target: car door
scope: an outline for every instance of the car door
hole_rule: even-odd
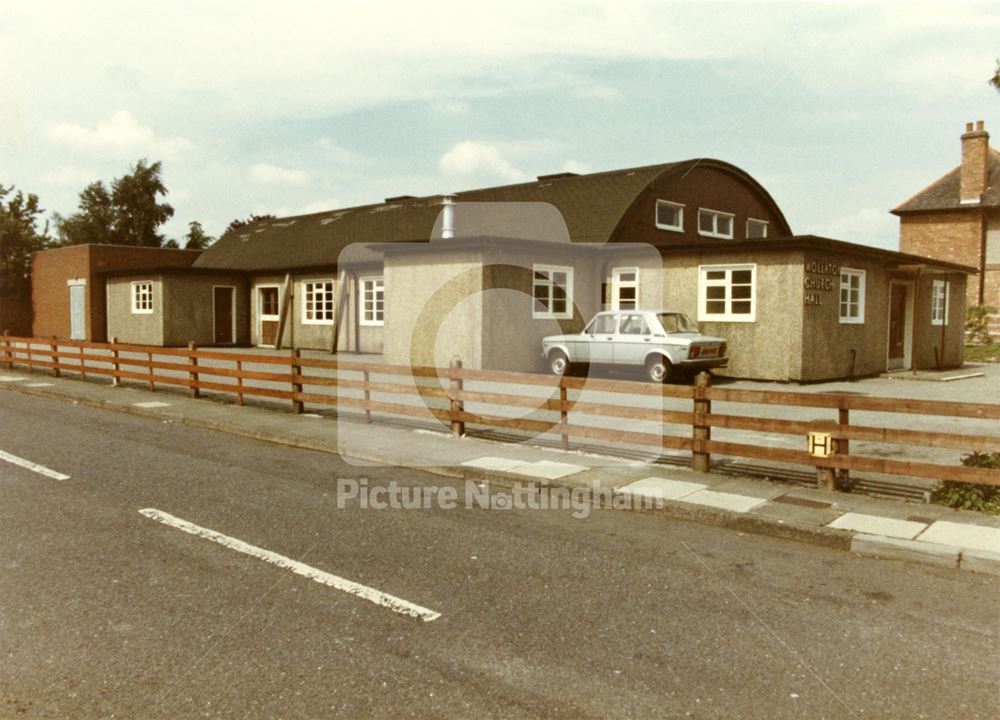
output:
[[[614,351],[613,362],[617,364],[637,365],[643,363],[651,341],[651,330],[643,315],[634,313],[626,313],[621,316],[618,333],[613,344]]]
[[[613,351],[619,314],[615,313],[602,313],[595,317],[589,332],[585,337],[589,348],[589,362],[597,364],[609,364],[614,362]]]

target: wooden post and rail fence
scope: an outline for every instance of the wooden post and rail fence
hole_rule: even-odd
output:
[[[491,428],[556,439],[565,450],[582,440],[690,454],[692,469],[702,473],[710,470],[712,454],[815,467],[818,484],[832,490],[845,483],[851,471],[1000,486],[1000,471],[917,460],[856,454],[857,442],[968,452],[1000,452],[998,431],[977,434],[909,429],[904,420],[885,426],[851,423],[858,413],[876,413],[899,418],[914,414],[939,418],[938,427],[946,427],[950,418],[1000,421],[1000,405],[799,392],[712,387],[709,374],[700,374],[692,386],[658,385],[628,380],[552,376],[465,368],[457,358],[446,368],[402,366],[303,356],[300,351],[264,353],[199,348],[194,342],[183,348],[164,348],[122,344],[16,337],[0,334],[0,368],[50,371],[54,376],[106,377],[116,386],[127,380],[156,390],[158,385],[185,389],[193,399],[208,393],[242,404],[247,396],[288,403],[293,412],[302,413],[306,406],[333,407],[340,414],[355,413],[369,423],[378,418],[418,418],[444,426],[460,436],[470,428]],[[831,415],[829,419],[800,420],[772,416],[775,408],[807,408]],[[735,442],[713,438],[712,428],[763,434],[753,442]],[[793,436],[795,441],[775,444],[775,436]]]

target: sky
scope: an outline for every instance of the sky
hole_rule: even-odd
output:
[[[48,213],[72,214],[87,183],[124,176],[141,157],[160,162],[175,214],[164,229],[168,237],[182,237],[193,219],[218,236],[233,219],[268,213],[284,216],[377,202],[389,196],[445,193],[528,180],[557,171],[592,172],[709,156],[737,165],[755,177],[775,198],[794,231],[893,249],[898,248],[898,220],[888,211],[957,165],[965,122],[985,119],[986,129],[1000,135],[1000,95],[988,83],[1000,54],[1000,3],[985,3],[635,2],[628,0],[355,2],[241,1],[56,2],[0,0],[0,184],[37,194]]]

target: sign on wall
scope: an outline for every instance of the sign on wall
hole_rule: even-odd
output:
[[[824,300],[828,300],[830,293],[839,288],[840,265],[835,263],[812,261],[807,260],[804,264],[804,306],[819,306],[824,304]]]

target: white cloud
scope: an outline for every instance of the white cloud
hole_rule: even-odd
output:
[[[369,162],[363,155],[339,145],[331,139],[324,137],[316,142],[316,146],[322,150],[327,158],[340,165],[352,165],[363,164]]]
[[[453,99],[442,99],[431,104],[432,109],[439,113],[447,115],[460,116],[468,115],[471,111],[470,103],[466,101]]]
[[[139,123],[129,112],[123,110],[117,112],[109,119],[98,124],[93,128],[65,122],[50,127],[48,133],[50,140],[78,149],[91,150],[100,150],[110,148],[126,148],[150,153],[160,157],[172,157],[179,152],[192,148],[192,144],[183,137],[158,137],[152,129]]]
[[[894,250],[898,250],[899,220],[884,209],[865,208],[851,215],[831,220],[808,231],[814,234],[839,240]]]
[[[592,166],[586,163],[573,160],[567,160],[563,166],[563,171],[581,174],[585,174],[592,171]]]
[[[621,96],[621,92],[617,88],[604,84],[594,84],[576,88],[572,93],[575,97],[586,99],[609,100],[615,99]]]
[[[309,176],[305,171],[289,169],[266,163],[261,163],[253,166],[250,171],[251,178],[257,183],[272,185],[292,185],[297,186],[306,185],[309,181]]]
[[[438,168],[447,176],[473,176],[494,177],[513,182],[523,181],[531,179],[529,175],[511,165],[505,158],[497,146],[473,141],[462,141],[454,146],[439,159]]]
[[[343,207],[342,203],[337,199],[320,199],[304,204],[297,209],[294,214],[299,215],[303,215],[334,210]]]
[[[59,187],[81,188],[101,178],[100,173],[90,170],[86,170],[73,166],[64,166],[57,169],[44,173],[42,176],[43,181]]]

